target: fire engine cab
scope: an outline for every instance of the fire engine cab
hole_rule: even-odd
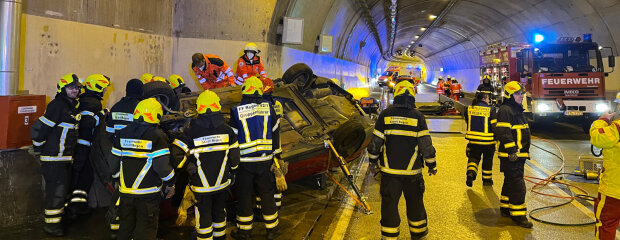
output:
[[[536,122],[540,120],[564,120],[581,123],[584,128],[588,128],[593,120],[610,109],[610,102],[605,99],[605,77],[610,73],[604,71],[601,52],[604,48],[593,42],[590,34],[584,34],[583,39],[579,37],[560,37],[554,42],[543,42],[544,37],[536,36],[536,44],[516,44],[491,46],[488,50],[481,52],[481,74],[490,74],[493,80],[499,83],[504,76],[506,81],[519,81],[525,86],[527,93],[523,105],[530,120]],[[615,66],[614,55],[610,55],[608,64],[611,69]]]

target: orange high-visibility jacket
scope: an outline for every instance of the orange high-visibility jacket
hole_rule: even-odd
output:
[[[460,93],[460,91],[462,88],[461,89],[461,84],[459,83],[453,83],[450,87],[451,92],[454,93]]]
[[[441,79],[439,82],[438,80],[437,87],[437,93],[440,94],[444,94],[444,83]]]
[[[261,61],[260,57],[256,56],[253,57],[252,61],[248,60],[246,55],[241,56],[237,62],[236,79],[235,81],[237,85],[243,84],[247,78],[254,76],[259,76],[266,77],[266,74],[264,70],[264,67]]]
[[[192,68],[198,79],[200,83],[205,90],[208,89],[219,88],[224,87],[235,84],[235,80],[232,71],[228,65],[219,57],[215,55],[209,54],[204,54],[205,61],[205,65],[204,71],[198,68],[192,64]]]

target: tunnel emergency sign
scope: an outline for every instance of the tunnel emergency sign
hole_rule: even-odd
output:
[[[270,114],[270,110],[269,103],[265,103],[257,104],[254,103],[250,104],[239,106],[237,108],[239,119],[246,119],[251,118],[255,116],[267,116]]]

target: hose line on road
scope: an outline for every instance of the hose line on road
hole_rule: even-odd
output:
[[[562,171],[565,165],[565,157],[560,147],[554,142],[549,140],[533,137],[534,138],[547,142],[555,146],[558,150],[560,154],[559,155],[533,143],[532,146],[536,147],[560,159],[562,163],[558,169],[546,178],[541,178],[530,176],[524,176],[525,180],[534,184],[530,189],[531,192],[539,195],[563,199],[569,199],[568,201],[558,204],[532,209],[529,214],[530,218],[536,221],[548,224],[560,226],[582,226],[595,224],[595,221],[592,221],[584,223],[567,223],[555,222],[535,217],[534,214],[538,212],[553,209],[567,205],[578,199],[582,199],[590,201],[594,201],[594,197],[590,196],[587,191],[577,186],[568,183],[555,180],[557,176],[564,175],[573,175],[575,174],[563,173]],[[566,186],[568,191],[568,196],[549,194],[536,190],[546,186],[550,183],[560,184]],[[571,188],[579,190],[582,194],[575,194]]]

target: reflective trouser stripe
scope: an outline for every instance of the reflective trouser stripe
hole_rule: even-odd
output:
[[[527,214],[526,205],[525,203],[517,205],[511,204],[509,204],[510,210],[510,215],[513,216],[524,216]]]
[[[467,170],[469,170],[473,171],[477,173],[478,171],[478,164],[474,162],[470,162],[469,161]]]
[[[251,230],[252,228],[253,215],[245,217],[241,216],[237,216],[237,227],[242,230]]]

